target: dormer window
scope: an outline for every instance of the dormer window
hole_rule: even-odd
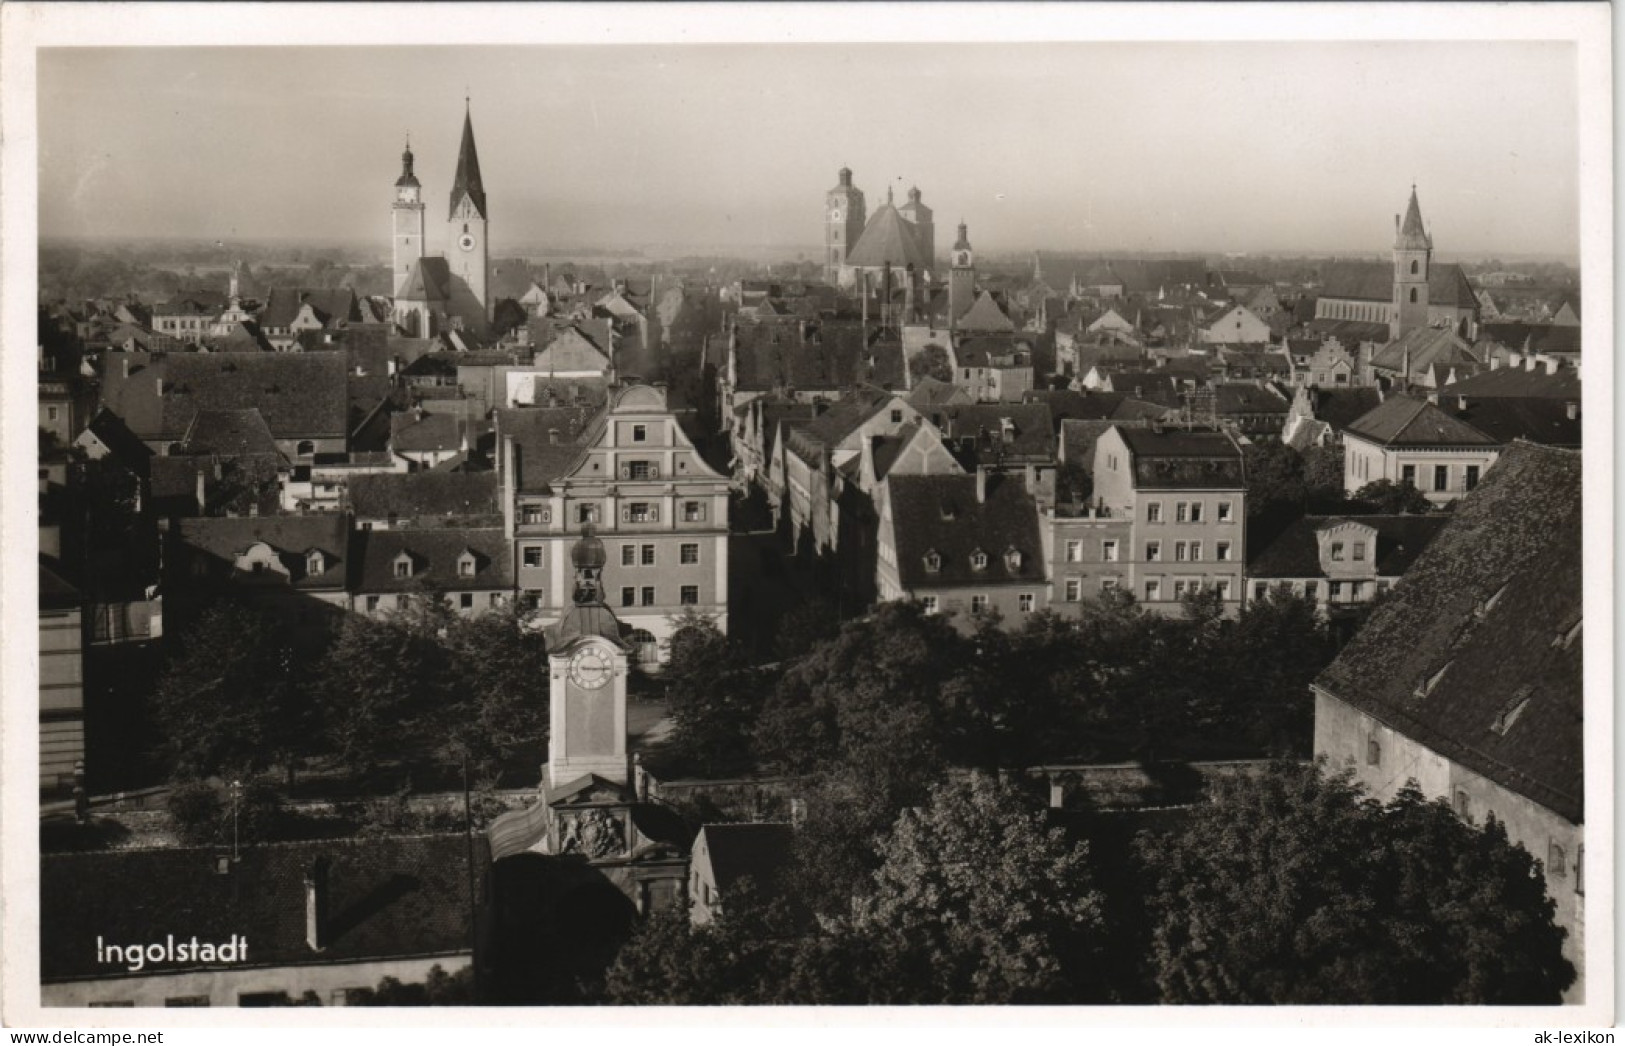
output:
[[[970,560],[972,569],[978,571],[985,570],[988,564],[988,556],[984,551],[977,549],[971,553]]]
[[[1503,585],[1476,607],[1474,612],[1475,618],[1482,620],[1488,613],[1494,609],[1507,589],[1507,585]]]
[[[1421,681],[1412,695],[1420,700],[1429,696],[1446,675],[1451,663],[1447,662],[1435,672]]]
[[[414,572],[414,564],[411,556],[407,551],[402,551],[393,559],[393,576],[397,579],[407,579],[412,577]]]
[[[1017,572],[1021,569],[1023,558],[1022,554],[1018,549],[1011,548],[1006,551],[1004,556],[1006,568],[1012,573]]]
[[[1492,732],[1501,736],[1505,736],[1529,703],[1533,692],[1533,685],[1526,685],[1520,687],[1504,705],[1491,725]]]
[[[322,576],[325,572],[325,557],[322,551],[315,549],[311,549],[306,554],[306,572],[308,577]]]
[[[470,578],[475,575],[477,567],[476,557],[472,551],[465,549],[458,559],[458,576],[462,578]]]
[[[923,558],[926,571],[934,574],[940,572],[942,561],[940,554],[933,549],[927,551]]]

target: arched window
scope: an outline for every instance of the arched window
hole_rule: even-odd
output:
[[[634,629],[628,636],[628,640],[633,644],[632,659],[637,664],[653,665],[659,662],[659,646],[657,638],[650,632],[644,629]]]
[[[1413,287],[1410,289],[1409,296],[1410,303],[1416,303],[1418,299],[1418,294],[1417,289]]]
[[[1410,273],[1414,275],[1419,273],[1419,263],[1417,260],[1413,259],[1410,264]]]
[[[314,442],[310,440],[300,440],[296,446],[296,453],[300,456],[308,456],[313,454],[315,449]]]

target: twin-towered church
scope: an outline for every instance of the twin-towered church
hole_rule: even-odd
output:
[[[409,144],[402,155],[402,173],[396,182],[393,209],[393,320],[411,336],[428,337],[449,330],[465,330],[481,336],[488,330],[492,306],[489,291],[490,266],[487,199],[482,180],[470,114],[467,110],[446,221],[443,255],[427,254],[426,210],[421,184],[413,171],[414,157]]]

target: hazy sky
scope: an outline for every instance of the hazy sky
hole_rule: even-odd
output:
[[[1413,178],[1438,249],[1450,253],[1577,251],[1578,141],[1575,51],[1567,43],[1449,43],[684,45],[396,48],[142,48],[42,50],[39,55],[40,234],[215,238],[298,237],[388,244],[390,198],[404,136],[410,132],[437,249],[468,91],[491,212],[493,245],[820,245],[823,196],[845,163],[875,209],[890,186],[918,185],[937,215],[939,249],[962,216],[978,249],[1386,251]]]

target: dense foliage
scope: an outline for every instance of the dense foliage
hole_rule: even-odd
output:
[[[932,787],[920,809],[907,810],[873,843],[876,871],[852,890],[846,909],[813,921],[771,896],[796,897],[792,885],[735,891],[722,915],[704,926],[692,926],[683,912],[669,912],[652,918],[622,950],[606,979],[608,998],[617,1003],[717,1004],[860,1003],[907,1004],[1058,1002],[1098,999],[1100,897],[1090,880],[1087,849],[1045,824],[1045,815],[1030,798],[986,775]]]
[[[1201,809],[1181,831],[1143,836],[1139,853],[1149,887],[1150,952],[1155,978],[1164,1001],[1239,1004],[1277,1003],[1478,1004],[1555,1004],[1574,977],[1539,866],[1494,820],[1481,827],[1464,822],[1442,801],[1428,802],[1412,787],[1382,806],[1346,779],[1324,776],[1313,766],[1282,766],[1270,774],[1220,783],[1212,804]]]

